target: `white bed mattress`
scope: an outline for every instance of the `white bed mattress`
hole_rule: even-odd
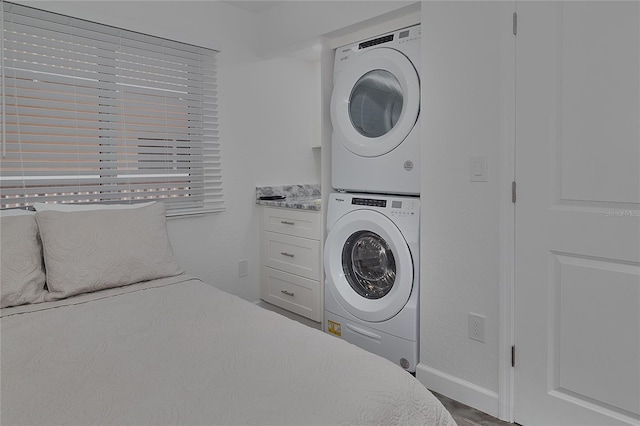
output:
[[[347,343],[256,306],[185,275],[77,296],[63,300],[3,309],[1,323],[1,425],[97,425],[304,424],[455,425],[449,413],[415,378],[390,362]]]

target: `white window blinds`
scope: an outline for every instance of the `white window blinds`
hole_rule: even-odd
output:
[[[28,206],[36,202],[81,203],[111,202],[132,203],[137,201],[159,199],[166,203],[169,216],[223,210],[220,151],[217,123],[217,99],[215,51],[1,1],[2,9],[2,59],[0,75],[2,103],[2,154],[0,172],[1,208]]]

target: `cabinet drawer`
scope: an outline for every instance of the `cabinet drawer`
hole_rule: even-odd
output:
[[[319,296],[319,282],[263,266],[262,269],[263,299],[268,302],[318,322],[320,321]]]
[[[264,265],[311,279],[320,280],[320,241],[265,231],[263,238]]]
[[[316,212],[311,212],[295,210],[291,210],[278,208],[268,208],[264,207],[264,230],[274,232],[319,240],[320,238],[320,215]]]

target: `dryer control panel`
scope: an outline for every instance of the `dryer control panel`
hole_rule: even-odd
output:
[[[349,50],[357,51],[384,44],[397,44],[420,40],[421,36],[421,25],[417,25],[411,27],[395,31],[395,32],[357,43],[357,46],[349,46]]]

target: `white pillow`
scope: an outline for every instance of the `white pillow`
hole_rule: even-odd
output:
[[[36,213],[35,212],[18,208],[14,208],[10,209],[6,209],[0,210],[0,217],[18,216],[27,215],[33,215]]]
[[[2,308],[30,303],[36,303],[44,301],[46,290],[44,289],[46,280],[42,255],[42,248],[38,232],[38,228],[34,214],[29,212],[7,215],[3,211],[0,220],[0,304]]]
[[[138,208],[64,212],[51,210],[37,212],[36,216],[42,241],[47,274],[48,300],[60,299],[68,296],[160,278],[178,275],[183,272],[173,254],[166,228],[165,206],[162,202]]]
[[[131,204],[80,204],[66,203],[68,204],[60,203],[45,203],[37,202],[33,204],[36,211],[64,211],[68,212],[79,211],[100,210],[115,209],[128,209],[144,207],[154,204],[155,200],[150,202]]]

